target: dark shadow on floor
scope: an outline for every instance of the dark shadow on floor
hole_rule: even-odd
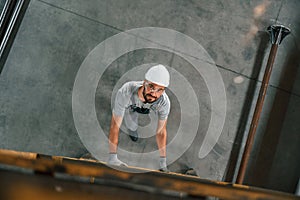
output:
[[[256,37],[260,42],[259,46],[258,47],[252,72],[251,77],[254,80],[251,80],[249,85],[242,111],[242,115],[239,122],[238,132],[237,132],[232,149],[228,164],[224,179],[224,181],[229,182],[233,182],[234,176],[235,171],[239,155],[245,130],[249,116],[250,112],[251,105],[253,101],[255,90],[257,84],[257,80],[262,67],[263,60],[265,56],[265,53],[269,43],[269,36],[267,32],[259,32],[257,36]]]

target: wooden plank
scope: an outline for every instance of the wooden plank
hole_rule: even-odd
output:
[[[178,195],[177,196],[160,193],[149,193],[148,191],[136,190],[126,187],[121,187],[111,184],[90,184],[85,182],[73,181],[62,179],[54,178],[50,176],[33,175],[8,171],[0,170],[0,199],[3,200],[43,200],[72,200],[76,199],[91,200],[101,199],[110,200],[114,200],[118,199],[127,200],[137,199],[158,200],[181,199],[183,198],[187,200],[195,200],[196,198],[185,196],[182,197]]]
[[[0,150],[0,163],[10,165],[21,167],[44,173],[63,173],[75,176],[90,177],[120,181],[153,187],[160,189],[170,190],[187,193],[187,194],[200,197],[207,196],[217,197],[223,199],[267,199],[276,200],[293,199],[300,199],[294,195],[281,192],[274,191],[242,185],[234,184],[223,182],[213,181],[202,179],[196,177],[179,175],[174,173],[165,173],[157,171],[151,171],[146,173],[146,169],[131,167],[129,168],[133,170],[140,170],[145,173],[130,173],[122,171],[127,169],[121,167],[117,170],[109,167],[103,163],[99,162],[92,162],[69,158],[54,156],[48,156],[40,154],[20,152],[20,155],[18,152],[7,150]]]

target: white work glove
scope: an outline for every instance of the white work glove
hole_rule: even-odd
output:
[[[110,153],[109,155],[108,162],[106,162],[110,165],[121,166],[125,166],[125,167],[129,166],[125,163],[119,160],[116,153]]]
[[[160,166],[159,170],[163,172],[169,172],[169,169],[167,167],[166,157],[160,157],[159,164],[159,168]]]

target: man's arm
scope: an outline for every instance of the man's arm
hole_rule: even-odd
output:
[[[112,115],[111,123],[110,127],[109,140],[109,149],[110,153],[117,153],[118,140],[119,136],[119,131],[122,121],[123,117],[121,116],[117,116],[113,114]]]
[[[166,157],[166,149],[167,133],[166,126],[167,124],[167,120],[158,120],[158,124],[156,134],[156,139],[158,147],[160,153],[160,157]]]

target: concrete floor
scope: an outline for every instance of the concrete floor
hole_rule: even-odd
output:
[[[266,98],[246,178],[246,183],[252,185],[290,192],[294,192],[300,175],[299,138],[300,126],[299,122],[300,100],[300,73],[298,69],[300,61],[300,24],[299,20],[300,0],[280,1],[264,1],[260,0],[246,1],[233,0],[227,1],[218,0],[210,1],[177,1],[173,0],[157,1],[128,1],[90,0],[85,2],[72,0],[31,0],[28,8],[0,77],[0,148],[36,152],[46,154],[79,157],[89,151],[103,159],[107,158],[106,141],[100,141],[98,132],[87,135],[75,128],[72,109],[72,95],[75,78],[86,57],[102,42],[118,33],[139,27],[159,27],[178,31],[190,37],[203,47],[203,51],[195,52],[191,49],[187,49],[186,54],[191,57],[196,53],[200,53],[202,61],[201,69],[213,68],[215,63],[222,78],[216,84],[224,84],[226,99],[217,101],[212,98],[206,80],[211,78],[198,73],[197,69],[182,56],[174,53],[176,45],[183,46],[190,41],[175,40],[168,51],[160,49],[146,49],[134,50],[119,57],[112,62],[107,69],[99,68],[104,71],[96,86],[95,105],[97,119],[106,135],[108,131],[111,114],[111,100],[116,90],[123,82],[133,79],[142,80],[147,63],[161,63],[170,67],[173,84],[167,92],[171,98],[172,106],[168,126],[168,141],[181,134],[182,139],[196,135],[186,150],[183,142],[168,150],[171,157],[175,158],[178,153],[182,154],[179,159],[175,159],[170,165],[170,170],[183,172],[189,168],[194,168],[199,176],[210,179],[233,181],[235,168],[240,148],[244,143],[243,137],[247,134],[252,115],[270,48],[269,37],[265,31],[270,24],[279,23],[287,26],[293,31],[279,47]],[[221,109],[224,102],[226,106],[226,119],[219,138],[212,134],[212,150],[203,158],[199,157],[199,149],[203,146],[210,123],[211,115],[221,116],[225,113]],[[120,134],[120,147],[126,151],[142,153],[154,151],[156,147],[154,136],[150,133],[137,143],[132,143],[125,134]],[[151,168],[156,168],[155,158],[149,162],[133,159],[124,153],[120,156],[133,165],[143,164]],[[183,76],[192,91],[191,96],[185,96],[188,87],[178,84]],[[182,109],[187,105],[200,111],[195,114]],[[213,128],[223,123],[218,121],[212,123]],[[106,49],[104,53],[119,51],[114,49]],[[146,118],[141,124],[147,125],[151,122]],[[134,49],[139,42],[129,45]],[[180,124],[184,124],[184,128],[179,130]],[[196,126],[197,132],[190,131]],[[212,109],[214,104],[219,109]],[[196,104],[191,103],[194,97]]]

